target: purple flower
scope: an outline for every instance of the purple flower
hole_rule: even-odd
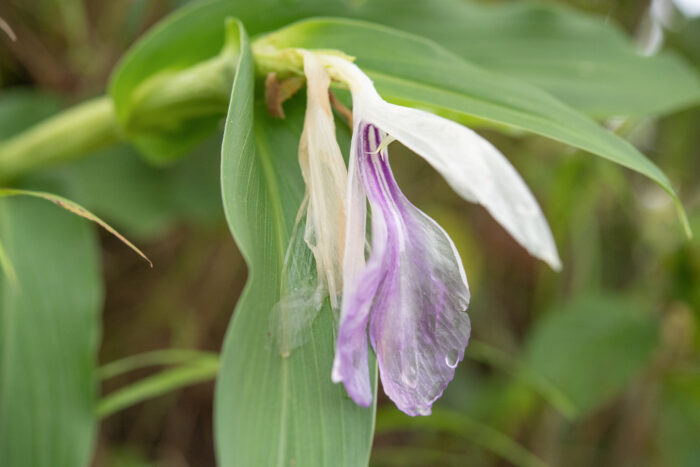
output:
[[[386,149],[378,150],[384,135],[372,124],[359,122],[356,150],[357,170],[372,210],[372,250],[366,265],[353,281],[347,283],[343,304],[344,316],[339,330],[333,376],[334,381],[344,381],[349,394],[359,405],[370,405],[372,395],[367,366],[367,334],[376,353],[384,390],[400,409],[410,415],[428,415],[433,402],[439,397],[454,374],[454,369],[463,357],[470,333],[470,322],[466,312],[469,302],[469,292],[465,274],[458,254],[451,240],[440,226],[409,202],[398,187],[390,169]]]
[[[333,382],[343,382],[350,397],[359,405],[368,406],[372,399],[368,362],[368,339],[377,356],[380,376],[385,392],[401,410],[410,415],[427,415],[454,375],[455,368],[462,359],[470,336],[470,323],[466,312],[470,297],[465,272],[453,243],[441,227],[409,202],[400,190],[391,172],[386,145],[396,138],[433,166],[456,192],[469,201],[481,203],[505,229],[532,254],[559,270],[560,262],[549,227],[535,199],[516,171],[499,151],[476,133],[454,122],[420,110],[390,104],[381,99],[369,78],[356,66],[344,58],[331,55],[320,55],[329,73],[335,79],[349,85],[353,99],[353,137],[350,152],[341,314],[332,377]],[[365,259],[365,224],[367,199],[371,208],[371,251]]]
[[[368,359],[369,345],[375,350],[384,391],[408,415],[427,415],[453,377],[457,363],[463,359],[470,333],[470,322],[466,312],[470,297],[466,276],[453,242],[439,225],[409,202],[400,190],[391,172],[387,147],[395,138],[431,164],[461,197],[480,204],[530,253],[557,269],[561,267],[550,229],[535,199],[511,164],[496,148],[468,128],[428,112],[386,103],[377,93],[370,79],[346,57],[297,49],[303,60],[307,84],[307,109],[298,157],[306,185],[306,196],[296,223],[305,217],[304,240],[314,256],[317,274],[312,285],[293,284],[273,310],[273,321],[282,356],[303,342],[303,336],[327,293],[334,309],[340,308],[340,319],[332,377],[333,382],[343,382],[350,397],[361,406],[370,406],[372,398]],[[337,143],[328,92],[331,79],[349,85],[353,100],[353,133],[347,172]],[[366,256],[367,200],[371,209],[371,248]],[[293,250],[298,243],[294,238],[289,247]]]

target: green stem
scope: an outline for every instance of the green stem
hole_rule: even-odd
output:
[[[108,363],[100,368],[99,373],[100,379],[108,379],[138,369],[150,366],[162,365],[185,364],[204,357],[217,358],[218,356],[213,353],[194,350],[166,349],[137,354]]]
[[[166,71],[148,78],[131,93],[127,115],[117,115],[111,97],[104,96],[82,103],[43,122],[5,141],[0,143],[0,183],[5,183],[36,169],[88,155],[123,139],[132,139],[137,136],[171,132],[181,130],[185,131],[198,119],[225,115],[235,74],[238,51],[228,45],[219,55],[186,69],[176,72]]]
[[[131,107],[126,124],[128,132],[151,132],[166,131],[192,119],[219,115],[223,117],[227,110],[236,69],[236,57],[230,53],[224,53],[175,74],[163,73],[147,79],[135,89],[131,97]]]
[[[212,355],[202,357],[175,368],[169,369],[143,379],[133,384],[109,394],[100,400],[96,409],[97,415],[102,419],[114,413],[143,401],[163,395],[186,386],[214,379],[218,371],[219,365],[218,357]]]
[[[83,103],[55,116],[0,144],[0,182],[5,182],[39,167],[72,159],[112,144],[119,139],[118,125],[111,99],[107,97],[100,97]]]

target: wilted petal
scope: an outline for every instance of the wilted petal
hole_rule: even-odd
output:
[[[356,119],[361,118],[376,125],[422,157],[441,174],[453,189],[464,198],[483,205],[494,218],[524,247],[533,255],[545,261],[554,269],[560,269],[561,264],[549,226],[536,200],[523,180],[509,162],[493,145],[473,131],[452,121],[421,110],[390,104],[381,99],[370,80],[357,66],[339,57],[324,56],[324,60],[331,65],[339,76],[350,84]]]
[[[330,106],[329,93],[330,78],[315,55],[304,51],[304,70],[307,81],[307,106],[299,150],[299,158],[303,176],[307,186],[308,204],[305,239],[315,258],[320,287],[327,287],[333,308],[338,308],[337,300],[342,289],[342,263],[345,242],[347,173],[340,149],[336,140],[333,116]]]
[[[368,354],[368,333],[367,329],[369,316],[380,278],[381,268],[370,260],[366,268],[351,281],[346,277],[340,322],[336,342],[336,348],[332,373],[332,381],[336,383],[343,382],[349,396],[359,405],[367,407],[372,403],[372,389],[370,380]]]
[[[370,317],[369,329],[371,342],[376,352],[384,391],[400,409],[410,415],[424,415],[430,413],[432,404],[441,394],[454,375],[454,369],[463,357],[470,333],[470,323],[466,311],[469,301],[469,291],[461,261],[452,242],[440,226],[410,203],[399,190],[391,172],[386,151],[376,153],[382,135],[376,126],[360,123],[356,137],[358,170],[372,209],[372,250],[366,267],[351,290],[346,287],[344,306],[347,316]],[[361,330],[354,330],[354,338],[360,340]]]
[[[348,170],[347,215],[347,231],[343,264],[343,296],[332,376],[332,381],[336,383],[343,382],[350,397],[359,405],[369,406],[372,400],[372,391],[369,372],[367,327],[370,309],[378,281],[372,279],[378,271],[376,265],[370,264],[365,267],[366,208],[367,198],[359,175],[357,157],[350,157]],[[356,154],[358,142],[357,135],[359,130],[356,119],[351,146],[351,154]]]

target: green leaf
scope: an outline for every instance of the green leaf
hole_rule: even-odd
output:
[[[336,320],[328,305],[324,306],[310,327],[308,341],[283,358],[275,346],[270,332],[271,311],[279,299],[284,258],[304,191],[304,186],[297,160],[297,154],[304,104],[298,97],[285,104],[286,120],[275,120],[266,114],[264,102],[254,103],[254,66],[246,35],[241,27],[241,54],[229,111],[222,150],[222,191],[225,210],[229,226],[249,268],[249,280],[237,306],[225,339],[215,397],[215,430],[218,459],[222,466],[248,465],[253,466],[363,466],[367,464],[372,440],[375,408],[360,408],[348,398],[342,385],[333,385],[330,379],[334,348]]]
[[[324,5],[333,5],[332,9],[338,9],[345,1],[333,0],[326,2],[319,0],[306,0],[291,2],[275,0],[260,0],[253,2],[233,2],[229,0],[199,1],[179,9],[159,23],[131,48],[118,64],[110,79],[110,95],[114,100],[117,113],[122,123],[127,121],[139,97],[138,90],[145,82],[159,75],[169,75],[186,70],[219,54],[226,41],[225,20],[228,16],[239,18],[250,33],[255,34],[271,30],[293,21],[328,10]],[[227,109],[228,100],[220,111],[223,115]]]
[[[111,77],[109,93],[114,102],[117,117],[130,139],[146,155],[156,162],[168,161],[181,156],[212,133],[225,111],[232,82],[237,51],[225,47],[225,20],[229,6],[222,3],[198,5],[183,9],[160,23],[124,57]]]
[[[154,265],[143,252],[113,228],[98,217],[78,204],[61,196],[50,193],[30,190],[5,188],[0,188],[0,197],[21,196],[27,196],[47,200],[72,213],[97,224],[114,236],[140,256],[152,267]]]
[[[489,364],[513,376],[515,380],[520,382],[537,393],[563,415],[569,419],[573,419],[577,414],[577,407],[560,390],[541,375],[532,371],[518,359],[509,355],[505,352],[484,342],[471,338],[469,344],[469,349],[467,356],[471,359]]]
[[[700,457],[700,447],[697,441],[697,435],[700,431],[700,372],[697,367],[688,371],[683,372],[677,371],[671,374],[663,387],[660,410],[658,439],[661,458],[659,465],[671,465],[681,467],[694,467]]]
[[[218,355],[213,353],[193,350],[173,349],[163,349],[134,355],[117,360],[103,366],[99,370],[100,379],[107,379],[142,368],[159,365],[188,364],[204,358],[212,358],[218,360]]]
[[[119,411],[148,399],[169,393],[182,387],[213,379],[216,375],[218,370],[218,357],[214,355],[206,355],[193,359],[178,367],[166,370],[132,384],[106,396],[98,403],[97,413],[102,419]]]
[[[682,53],[691,63],[697,67],[700,63],[700,16],[692,19],[687,19],[680,27],[670,30],[664,31],[667,44]]]
[[[651,58],[639,55],[624,34],[608,22],[560,7],[519,4],[504,6],[484,6],[456,0],[418,0],[407,3],[402,0],[377,0],[370,2],[349,2],[345,0],[319,0],[235,2],[216,0],[195,3],[179,10],[157,25],[126,54],[112,75],[110,90],[119,119],[131,140],[152,159],[162,162],[176,158],[214,130],[226,108],[231,72],[219,55],[226,42],[224,17],[239,17],[252,35],[267,32],[293,21],[314,16],[337,16],[375,21],[430,38],[463,58],[488,69],[538,85],[576,108],[596,117],[651,114],[670,111],[700,101],[700,83],[696,73],[684,62],[669,52]]]
[[[438,431],[451,434],[468,440],[480,447],[496,454],[515,466],[522,467],[546,467],[545,463],[509,437],[489,426],[460,413],[434,409],[429,417],[418,417],[410,418],[397,410],[383,410],[378,413],[377,420],[377,434],[388,434],[392,432],[409,431]]]
[[[429,38],[462,57],[483,68],[526,81],[537,86],[575,108],[593,117],[634,116],[664,113],[700,103],[700,80],[695,70],[673,53],[663,52],[651,57],[641,55],[627,35],[608,18],[600,18],[560,5],[531,2],[511,2],[494,5],[459,0],[419,1],[388,0],[380,2],[367,2],[367,9],[375,11],[362,16],[393,27]]]
[[[131,141],[148,157],[157,162],[173,160],[214,131],[227,110],[234,70],[227,62],[235,62],[235,58],[221,54],[227,43],[235,44],[237,38],[228,39],[224,21],[228,17],[241,18],[249,30],[256,34],[329,9],[319,0],[307,0],[291,3],[274,0],[262,0],[254,2],[237,2],[219,0],[193,3],[177,11],[159,23],[124,56],[111,76],[109,90],[119,119]]]
[[[0,465],[7,467],[71,467],[88,465],[95,436],[95,422],[94,411],[97,393],[95,363],[99,340],[99,315],[102,299],[97,243],[91,224],[42,200],[17,198],[0,200],[0,239],[15,270],[18,283],[14,285],[0,275]]]
[[[357,64],[373,79],[378,91],[386,99],[402,105],[427,108],[462,122],[473,122],[475,118],[543,135],[600,156],[644,174],[665,189],[675,200],[684,226],[689,234],[685,213],[668,179],[658,167],[627,142],[540,90],[524,83],[478,68],[430,41],[402,32],[365,22],[337,19],[313,19],[297,23],[261,39],[260,46],[271,45],[278,48],[336,49],[357,58]]]
[[[525,361],[528,369],[548,381],[562,393],[577,407],[580,415],[599,407],[616,395],[636,376],[648,361],[657,343],[657,324],[654,318],[633,300],[614,297],[582,297],[563,308],[555,310],[546,315],[529,337]]]
[[[152,239],[164,233],[176,223],[184,220],[196,224],[215,225],[223,221],[219,181],[221,132],[218,132],[185,157],[167,167],[158,167],[148,163],[130,146],[125,144],[114,146],[98,151],[83,158],[33,172],[24,176],[21,181],[22,188],[52,192],[73,200],[96,214],[128,236],[140,239]],[[0,93],[0,138],[11,137],[59,111],[61,107],[56,99],[33,90],[18,88],[11,88]]]
[[[184,70],[217,55],[222,49],[225,39],[224,19],[235,10],[227,0],[215,2],[201,2],[179,10],[152,28],[144,38],[137,42],[121,60],[110,78],[109,93],[115,104],[115,109],[121,122],[127,121],[133,109],[137,88],[150,78],[160,73],[173,73]]]
[[[4,247],[0,241],[0,268],[12,286],[18,286],[18,279],[14,267],[10,261],[8,257]]]
[[[317,0],[236,2],[218,0],[196,3],[179,10],[155,27],[127,53],[112,76],[111,94],[122,117],[127,113],[136,88],[149,78],[161,73],[172,73],[193,66],[218,54],[224,43],[223,17],[232,16],[240,18],[252,35],[273,30],[290,22],[313,16],[329,15],[374,21],[431,39],[464,58],[485,68],[528,81],[551,93],[570,105],[593,116],[645,115],[671,111],[700,101],[700,83],[696,72],[672,53],[664,52],[652,57],[642,56],[622,31],[607,19],[595,17],[563,6],[534,4],[529,2],[493,5],[457,0],[377,0],[366,2],[349,2],[345,0]]]
[[[49,117],[58,112],[61,108],[61,104],[57,97],[26,88],[5,88],[0,96],[0,139],[5,139],[23,131],[40,121]]]

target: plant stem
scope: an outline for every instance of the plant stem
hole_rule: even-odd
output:
[[[103,96],[80,104],[30,128],[0,144],[0,183],[5,183],[38,168],[85,156],[121,140],[132,140],[138,136],[187,131],[189,126],[198,119],[225,116],[236,67],[237,51],[226,47],[221,54],[191,67],[174,73],[168,72],[157,74],[147,79],[132,91],[128,114],[118,116],[110,96]]]
[[[104,96],[90,100],[59,114],[0,144],[0,182],[5,182],[39,167],[72,159],[112,144],[119,140],[119,129],[111,98]]]
[[[168,349],[163,349],[134,355],[108,363],[100,368],[99,373],[100,379],[108,379],[138,369],[150,366],[162,365],[185,364],[195,361],[204,357],[214,358],[218,358],[217,354],[194,350]]]
[[[101,419],[135,404],[173,391],[186,386],[214,379],[217,374],[219,366],[218,356],[212,355],[207,355],[191,361],[184,365],[175,368],[169,369],[143,379],[124,388],[118,390],[102,398],[99,402],[97,408],[97,414]]]

